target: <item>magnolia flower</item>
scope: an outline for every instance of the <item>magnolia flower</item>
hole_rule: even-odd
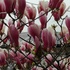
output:
[[[69,33],[67,28],[66,27],[62,27],[62,32],[60,32],[60,36],[63,37],[63,42],[67,43],[67,42],[69,39]]]
[[[0,19],[4,19],[6,16],[6,8],[3,0],[1,0],[0,3]]]
[[[48,6],[48,1],[39,1],[38,10],[39,14],[41,11],[44,11],[46,14],[47,15],[49,9]]]
[[[15,47],[19,46],[19,41],[18,43],[19,35],[18,30],[16,28],[13,24],[12,25],[10,21],[9,29],[8,30],[8,34],[11,44],[14,44]]]
[[[33,6],[26,5],[25,11],[25,15],[26,15],[28,19],[34,19],[36,16],[36,8],[32,5]]]
[[[65,19],[65,23],[68,29],[70,35],[70,17],[68,17]]]
[[[13,12],[16,4],[16,0],[4,0],[6,8],[6,12],[9,13]]]
[[[39,39],[40,35],[40,31],[41,31],[40,27],[36,24],[33,24],[29,26],[28,29],[29,34],[35,39],[35,37],[36,35]]]
[[[41,29],[46,28],[46,25],[47,25],[47,17],[46,17],[46,14],[43,13],[46,13],[43,11],[40,12],[39,16],[41,17],[39,19],[41,23]],[[43,14],[44,14],[44,15]],[[42,15],[43,15],[43,16]]]
[[[0,33],[3,27],[3,24],[0,20]]]
[[[62,2],[59,8],[59,10],[54,10],[52,11],[52,15],[53,15],[55,20],[58,21],[61,17],[61,15],[62,17],[65,11],[66,5],[63,1],[63,4]]]
[[[60,6],[63,1],[64,0],[50,0],[48,5],[52,10],[56,8],[57,9],[59,9]]]
[[[60,61],[58,65],[57,61],[55,61],[54,64],[55,67],[61,70],[66,70],[65,63],[62,62],[64,61]]]
[[[52,58],[51,54],[47,54],[46,59],[46,61],[48,65],[53,61],[53,56]]]
[[[30,44],[26,42],[24,42],[23,44],[25,47],[26,52],[27,51],[31,51],[31,50],[33,46]]]
[[[37,53],[41,46],[40,47],[40,42],[38,37],[36,35],[34,40],[36,47],[35,45],[36,51],[35,52]]]
[[[15,9],[16,11],[17,16],[19,16],[23,17],[24,12],[25,10],[26,4],[26,0],[17,0]]]
[[[0,51],[0,66],[4,66],[6,63],[6,57],[3,50],[1,48]]]
[[[49,30],[45,28],[45,29],[42,30],[42,32],[41,36],[44,46],[44,50],[46,50],[50,51],[55,44],[55,40],[51,33],[52,32],[47,31]]]

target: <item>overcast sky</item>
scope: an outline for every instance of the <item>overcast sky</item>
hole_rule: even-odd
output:
[[[38,2],[42,0],[25,0],[28,2],[38,4],[40,3]],[[53,17],[51,20],[47,25],[48,27],[52,25],[52,24],[56,24],[57,25],[54,21]],[[70,0],[64,0],[64,1],[66,4],[66,9],[69,5],[70,7]],[[39,25],[40,25],[40,24],[39,20],[36,20],[35,23]],[[70,17],[70,12],[65,13]],[[26,26],[24,29],[24,32],[28,31],[27,30]],[[60,31],[60,29],[61,28],[57,27],[57,31]],[[33,5],[36,7],[37,9],[37,5]],[[43,0],[46,1],[50,1],[48,0]],[[63,24],[64,26],[66,25],[64,24]],[[37,15],[38,17],[38,14]],[[50,14],[49,13],[49,15],[50,15]],[[49,16],[48,17],[49,19]]]

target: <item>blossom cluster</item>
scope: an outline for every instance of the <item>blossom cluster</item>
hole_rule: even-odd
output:
[[[68,16],[63,17],[66,12],[68,12],[69,8],[67,10],[66,5],[64,2],[64,0],[59,0],[39,1],[39,3],[36,11],[36,7],[32,4],[31,5],[27,4],[26,0],[1,0],[0,3],[0,68],[3,70],[6,68],[8,70],[15,70],[19,69],[20,70],[70,70],[70,51],[69,53],[70,47],[70,17]],[[29,39],[27,40],[23,39],[25,38],[20,37],[20,34],[23,32],[25,25],[28,29],[28,35]],[[57,24],[58,25],[52,25],[52,26],[48,28],[48,23],[51,19],[53,16],[54,20]],[[60,32],[57,32],[56,27],[59,26],[61,30]],[[10,18],[8,22],[5,22],[7,16],[7,14]],[[39,18],[40,24],[39,26],[37,22],[34,21]],[[50,12],[52,16],[48,19],[48,16]],[[6,26],[8,28],[7,33],[5,33]],[[37,11],[39,15],[40,16],[36,17],[37,13]],[[23,40],[21,44],[19,39]],[[66,26],[66,27],[63,26],[64,22]],[[59,45],[58,43],[59,41]]]

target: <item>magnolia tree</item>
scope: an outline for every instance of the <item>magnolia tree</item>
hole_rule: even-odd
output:
[[[37,10],[36,9],[34,5],[35,4],[28,5],[30,4],[27,4],[26,0],[0,0],[0,69],[3,70],[70,70],[70,37],[70,17],[68,15],[64,15],[67,13],[65,12],[69,12],[69,8],[70,7],[66,8],[66,3],[65,5],[64,0],[58,0],[40,1],[38,5]],[[28,29],[28,35],[27,35],[29,39],[27,40],[23,37],[20,36],[20,35],[24,29],[25,25]],[[47,25],[52,18],[54,18],[54,21],[58,24],[56,25],[50,25],[52,26],[48,28]],[[39,19],[40,23],[40,25],[39,26],[37,22],[34,21],[38,19]],[[57,26],[61,27],[60,28],[60,32],[57,32]],[[38,11],[39,16],[37,18],[36,15]],[[64,22],[66,26],[65,27],[63,26]],[[9,19],[7,22],[4,20]],[[51,15],[49,18],[48,15],[51,14]],[[6,17],[6,16],[10,17],[10,19]],[[27,22],[24,21],[27,19]],[[21,38],[22,44],[20,41]],[[8,30],[5,29],[8,28]],[[7,32],[4,31],[6,30]]]

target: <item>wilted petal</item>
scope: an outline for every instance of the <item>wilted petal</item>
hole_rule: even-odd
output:
[[[41,17],[39,19],[41,23],[41,29],[46,28],[46,25],[47,25],[47,17],[46,17],[46,14],[44,14],[45,12],[43,11],[40,12],[39,16]],[[43,14],[44,14],[44,15]]]

